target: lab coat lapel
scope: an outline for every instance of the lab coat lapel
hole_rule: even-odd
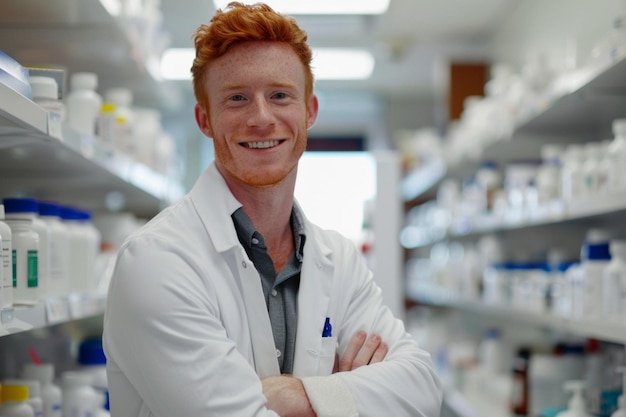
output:
[[[331,250],[323,244],[309,224],[306,231],[307,239],[305,246],[298,300],[298,321],[295,358],[294,363],[294,376],[299,377],[318,375],[319,358],[322,351],[322,333],[326,317],[330,314],[329,304],[333,275],[333,265],[330,258]],[[330,317],[332,323],[334,317]]]
[[[245,311],[250,337],[255,369],[260,378],[280,374],[273,337],[273,333],[263,294],[260,277],[258,273],[240,245],[232,224],[231,214],[242,205],[232,195],[213,162],[206,170],[191,191],[192,200],[215,248],[219,252],[224,254],[230,270],[236,280],[244,299]]]

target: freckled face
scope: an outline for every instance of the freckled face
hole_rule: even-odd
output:
[[[289,175],[295,176],[298,160],[306,148],[307,130],[315,121],[317,114],[317,100],[315,95],[306,100],[304,69],[296,54],[287,44],[276,42],[255,42],[242,43],[213,62],[207,70],[205,87],[208,99],[208,113],[198,105],[196,109],[196,118],[202,131],[214,140],[216,164],[221,173],[228,179],[254,186],[266,186],[279,183]]]

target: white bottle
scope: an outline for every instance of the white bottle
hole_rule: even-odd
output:
[[[80,344],[78,350],[77,361],[80,367],[76,372],[81,372],[87,375],[91,378],[91,385],[96,391],[102,395],[102,401],[100,401],[99,407],[104,406],[107,410],[109,406],[109,399],[108,382],[106,368],[106,357],[103,349],[101,337],[94,337],[83,340]]]
[[[40,386],[39,381],[32,379],[8,379],[3,381],[3,385],[22,385],[28,387],[28,398],[26,402],[32,407],[35,417],[43,417],[43,402],[41,397]]]
[[[582,278],[583,286],[577,289],[582,290],[582,311],[579,311],[578,318],[590,320],[602,319],[604,272],[611,259],[609,248],[609,239],[600,235],[595,236],[596,231],[591,230],[585,242],[583,243],[581,257]]]
[[[65,117],[65,107],[63,103],[59,98],[57,81],[54,78],[41,76],[31,76],[29,80],[32,89],[33,101],[46,110],[48,114],[48,135],[63,140],[62,131],[62,122]]]
[[[5,199],[5,206],[7,205],[6,201],[9,201],[10,207],[5,207],[5,216],[7,221],[25,219],[31,219],[33,228],[39,236],[39,240],[38,263],[37,267],[38,273],[38,292],[40,300],[45,300],[47,296],[49,276],[50,252],[50,237],[47,223],[39,218],[39,204],[37,200],[28,198],[14,198],[10,199]]]
[[[583,191],[583,178],[582,163],[584,155],[582,145],[571,144],[566,147],[563,165],[561,171],[561,198],[566,202],[570,202],[581,198]]]
[[[108,89],[105,95],[105,101],[111,103],[115,106],[114,117],[114,127],[113,131],[114,147],[123,152],[134,157],[136,150],[134,132],[135,122],[134,113],[131,107],[133,99],[132,93],[129,89],[121,88]]]
[[[92,137],[95,135],[96,123],[102,103],[102,98],[96,91],[98,84],[98,78],[95,73],[85,72],[78,72],[71,75],[70,80],[70,91],[66,98],[67,112],[67,124],[80,134]]]
[[[69,243],[70,250],[68,274],[68,293],[78,293],[85,292],[88,288],[89,280],[88,251],[89,239],[80,223],[79,215],[76,209],[69,207],[61,207],[61,214],[62,220],[68,231]]]
[[[2,404],[0,407],[0,412],[3,417],[35,417],[34,410],[27,402],[28,398],[29,398],[28,387],[23,385],[16,385],[2,384]]]
[[[14,304],[35,305],[39,300],[39,275],[38,271],[40,238],[33,224],[34,212],[37,202],[32,199],[11,199],[5,198],[3,202],[5,207],[6,221],[12,232],[13,253],[15,268],[15,277],[13,282],[14,298]]]
[[[541,147],[541,151],[542,163],[537,172],[537,198],[539,207],[559,199],[560,195],[561,161],[564,150],[562,146],[557,144],[548,144]]]
[[[39,381],[41,390],[41,396],[43,403],[43,417],[62,417],[62,395],[61,388],[54,383],[54,365],[49,363],[37,364],[28,363],[24,367],[22,374],[22,377],[30,379],[35,379]]]
[[[622,394],[618,398],[618,409],[614,411],[611,415],[611,417],[626,417],[626,395],[624,394],[626,391],[626,367],[619,367],[617,371],[622,373],[623,378],[622,389]]]
[[[583,395],[583,391],[585,387],[585,381],[573,380],[565,382],[564,389],[573,393],[569,401],[567,410],[561,412],[556,415],[556,417],[593,417],[588,412],[586,403]]]
[[[91,417],[95,410],[94,397],[99,394],[90,386],[91,382],[91,378],[87,375],[74,371],[65,371],[62,377],[62,393],[63,391],[62,403],[63,417]]]
[[[1,248],[0,267],[2,271],[0,274],[1,279],[0,284],[2,287],[2,294],[0,300],[0,309],[13,308],[13,284],[14,276],[13,276],[12,235],[11,229],[5,221],[4,205],[0,203],[0,226]]]
[[[609,184],[612,191],[617,192],[621,192],[626,191],[626,119],[615,119],[612,124],[612,129],[614,138],[609,145],[608,150],[611,168],[609,180]]]
[[[48,225],[50,240],[49,248],[48,285],[48,294],[52,296],[61,296],[67,294],[69,285],[68,280],[70,250],[69,243],[69,233],[66,226],[62,223],[60,215],[60,207],[57,203],[39,201],[39,218]]]
[[[611,260],[605,269],[603,275],[603,315],[605,319],[616,322],[622,322],[626,317],[626,240],[611,240],[609,248]]]

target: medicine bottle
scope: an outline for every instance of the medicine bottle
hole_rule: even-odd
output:
[[[99,395],[90,385],[92,380],[89,376],[76,371],[65,371],[62,377],[62,415],[65,417],[88,417],[92,416],[95,410],[95,398]]]
[[[2,404],[0,407],[0,414],[4,417],[35,417],[34,410],[27,402],[29,395],[27,386],[6,384],[3,383],[2,388]]]
[[[102,104],[102,98],[96,91],[98,83],[98,78],[95,73],[85,72],[78,72],[71,75],[70,80],[70,91],[66,98],[67,112],[67,124],[80,134],[92,137],[95,135],[96,123]]]
[[[603,279],[604,271],[608,265],[611,259],[609,248],[609,239],[608,235],[605,231],[598,229],[590,229],[582,246],[581,255],[582,281],[582,285],[575,288],[580,294],[574,294],[574,298],[581,301],[574,312],[575,318],[593,320],[602,318],[603,290]]]
[[[611,240],[609,244],[609,249],[611,260],[604,270],[603,275],[603,317],[608,320],[621,323],[626,317],[626,240]]]
[[[129,89],[123,88],[113,88],[106,91],[105,96],[106,102],[112,103],[115,107],[114,116],[113,131],[114,147],[119,150],[129,155],[134,156],[136,148],[134,135],[135,121],[134,113],[131,107],[133,99],[132,93]]]
[[[28,398],[25,402],[32,407],[35,417],[43,417],[43,403],[40,392],[40,385],[39,381],[32,379],[8,379],[3,381],[3,384],[8,385],[22,385],[28,387]]]
[[[48,114],[48,131],[49,135],[62,140],[62,122],[65,117],[65,107],[63,103],[59,98],[57,81],[54,78],[41,76],[31,76],[29,80],[32,89],[33,101],[46,110]]]
[[[626,190],[626,119],[617,119],[612,121],[612,129],[614,138],[610,143],[608,147],[609,158],[611,167],[610,178],[610,187],[614,192],[618,192]]]
[[[529,376],[528,372],[529,368],[530,353],[530,349],[526,348],[520,348],[513,360],[511,400],[510,407],[511,412],[517,415],[527,415],[529,410]]]
[[[67,226],[69,233],[70,258],[69,263],[69,292],[91,292],[95,287],[95,278],[94,274],[96,257],[99,249],[99,241],[95,231],[91,229],[90,215],[83,211],[75,208],[67,207],[62,207],[61,212],[63,223]]]
[[[0,309],[12,308],[13,304],[13,279],[14,281],[13,272],[12,239],[12,234],[11,229],[5,221],[4,205],[0,203],[0,236],[1,240],[0,259],[0,267],[2,271],[0,274],[1,279],[0,284],[2,287],[2,294],[0,300]]]
[[[54,378],[54,365],[49,363],[35,364],[29,363],[24,366],[22,373],[23,378],[39,380],[41,391],[41,396],[43,404],[43,417],[62,417],[62,395],[61,388],[53,382]]]
[[[39,237],[39,243],[37,267],[38,273],[38,292],[40,300],[44,300],[47,296],[47,287],[49,279],[50,249],[49,251],[50,241],[49,231],[47,223],[39,218],[39,204],[37,200],[30,198],[6,198],[3,200],[5,207],[5,216],[8,221],[25,219],[31,221],[32,227]]]
[[[39,218],[47,224],[50,238],[49,250],[48,281],[48,295],[55,296],[59,296],[67,294],[68,288],[68,275],[70,250],[69,243],[69,233],[66,226],[62,223],[60,215],[60,206],[54,202],[39,201]]]
[[[77,361],[80,366],[79,371],[91,377],[91,386],[98,392],[102,394],[104,401],[98,406],[103,406],[107,411],[109,408],[109,401],[108,382],[106,370],[106,359],[102,344],[102,339],[99,337],[93,337],[83,340],[79,345]]]

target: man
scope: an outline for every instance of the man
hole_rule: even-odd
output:
[[[307,130],[315,122],[319,104],[313,92],[310,51],[305,34],[292,19],[277,13],[264,4],[248,6],[232,2],[225,11],[218,11],[209,25],[202,25],[195,33],[196,56],[192,69],[196,99],[195,118],[203,134],[214,139],[215,159],[185,198],[162,212],[125,242],[120,250],[109,293],[103,328],[112,416],[200,417],[306,416],[438,416],[442,393],[428,354],[421,349],[383,303],[380,291],[353,243],[331,231],[324,231],[307,221],[293,197],[298,163],[307,143]]]

